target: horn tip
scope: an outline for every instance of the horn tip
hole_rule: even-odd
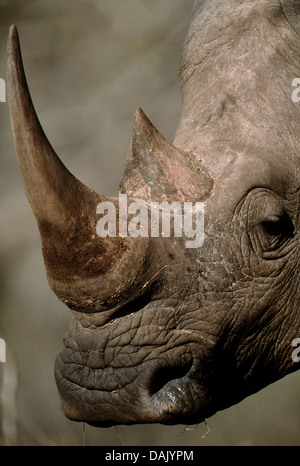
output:
[[[147,134],[150,139],[157,131],[157,130],[141,108],[139,107],[138,107],[135,112],[133,120],[133,136],[136,137],[143,135],[145,138]]]
[[[15,24],[12,24],[10,27],[9,31],[10,35],[16,34],[17,32],[17,28]]]
[[[19,44],[19,40],[18,31],[16,25],[12,24],[10,27],[9,32],[7,46],[7,54],[9,62],[14,56],[18,55],[20,47]]]
[[[137,107],[136,111],[135,111],[133,124],[134,128],[135,126],[139,126],[144,124],[148,122],[149,121],[143,110],[139,107]]]
[[[10,26],[8,40],[9,44],[11,44],[17,41],[18,39],[18,32],[17,28],[15,24],[13,24]]]

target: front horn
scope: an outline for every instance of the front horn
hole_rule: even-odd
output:
[[[139,238],[134,240],[130,238],[110,237],[100,238],[96,232],[97,217],[96,212],[97,206],[100,202],[109,201],[113,203],[118,211],[118,200],[97,194],[79,181],[68,171],[51,146],[41,126],[33,105],[27,84],[22,61],[17,29],[13,25],[9,31],[7,66],[8,99],[13,135],[18,162],[25,191],[39,227],[47,276],[50,285],[59,298],[72,308],[88,312],[95,312],[108,309],[121,299],[132,294],[132,284],[138,285],[143,279],[142,275],[147,247],[147,238]]]

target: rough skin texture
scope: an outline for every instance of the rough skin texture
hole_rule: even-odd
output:
[[[184,46],[180,69],[182,100],[182,114],[173,144],[168,144],[139,109],[135,115],[132,140],[120,192],[147,205],[153,200],[200,201],[205,203],[205,242],[201,248],[187,249],[183,238],[100,238],[95,234],[96,204],[106,198],[89,190],[67,172],[45,138],[33,109],[22,68],[15,27],[11,29],[8,59],[8,89],[10,110],[17,154],[26,192],[40,228],[45,262],[50,285],[58,296],[72,309],[73,315],[64,343],[65,348],[56,360],[55,373],[63,410],[68,418],[101,426],[140,423],[190,424],[200,422],[217,411],[230,406],[298,368],[292,357],[292,341],[300,336],[299,289],[299,164],[300,107],[292,100],[292,80],[300,74],[299,5],[292,0],[198,0]]]

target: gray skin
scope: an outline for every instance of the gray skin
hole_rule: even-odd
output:
[[[182,113],[173,145],[166,142],[139,108],[135,114],[132,141],[120,190],[134,201],[200,201],[205,203],[205,241],[201,248],[187,249],[183,238],[100,238],[96,234],[96,206],[100,201],[111,200],[118,207],[117,200],[94,193],[71,175],[54,152],[40,126],[32,105],[22,67],[16,28],[11,27],[8,49],[8,95],[15,145],[25,190],[38,223],[49,284],[60,299],[71,308],[73,316],[64,342],[65,348],[56,360],[55,374],[63,410],[68,418],[100,426],[143,423],[184,424],[199,423],[219,410],[229,407],[300,367],[292,360],[293,340],[300,336],[299,237],[299,179],[300,105],[292,101],[292,80],[300,75],[300,8],[295,0],[198,0],[195,4],[191,25],[184,45],[180,68]]]

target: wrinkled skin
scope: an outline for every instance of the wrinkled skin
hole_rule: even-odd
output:
[[[133,141],[120,191],[143,201],[171,199],[205,202],[205,242],[201,248],[187,250],[183,238],[138,238],[108,245],[95,236],[96,206],[100,198],[89,191],[80,216],[86,220],[70,235],[70,224],[61,214],[51,221],[29,186],[32,170],[22,160],[24,149],[18,146],[25,120],[13,125],[20,166],[26,191],[38,221],[43,243],[43,251],[49,282],[56,294],[72,309],[73,317],[64,342],[65,348],[56,360],[55,374],[64,413],[71,419],[101,426],[141,423],[188,424],[200,422],[217,411],[226,408],[299,368],[292,358],[292,340],[300,336],[299,253],[299,178],[300,106],[291,100],[292,80],[300,75],[300,16],[297,2],[273,0],[196,0],[192,23],[185,43],[180,71],[183,106],[174,144],[168,146],[139,110],[135,117]],[[14,84],[10,93],[11,120],[16,122]],[[174,172],[161,160],[165,157],[176,161]],[[83,241],[85,246],[83,259],[78,259]],[[103,262],[99,259],[101,247],[105,252]],[[86,264],[87,257],[93,262],[89,268]],[[90,231],[84,230],[88,218]],[[118,258],[122,266],[114,265]]]

